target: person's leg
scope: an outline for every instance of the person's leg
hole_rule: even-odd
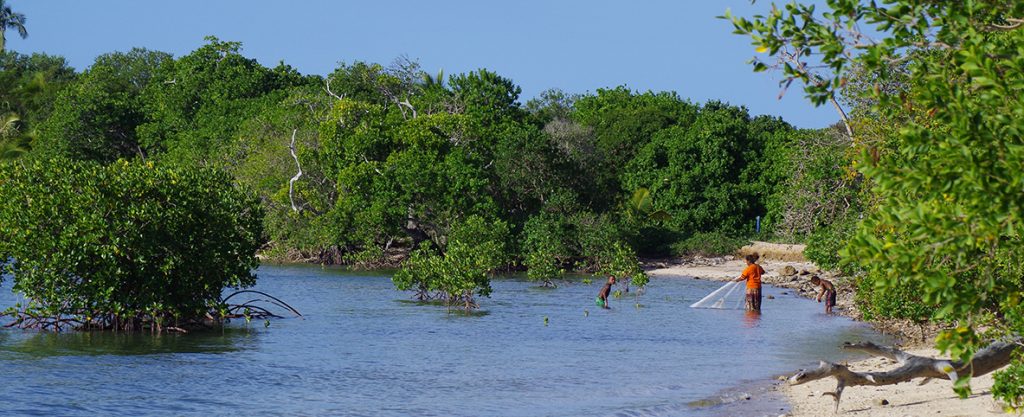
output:
[[[758,288],[754,290],[755,292],[754,297],[755,295],[754,302],[754,310],[759,311],[761,310],[761,303],[762,299],[761,288]]]

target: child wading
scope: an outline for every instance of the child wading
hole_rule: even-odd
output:
[[[608,305],[608,297],[610,293],[612,287],[616,282],[615,276],[610,276],[608,280],[604,286],[603,286],[595,300],[596,305],[606,309],[610,308]]]
[[[832,314],[832,309],[836,303],[836,291],[834,285],[828,280],[821,279],[817,276],[813,276],[810,281],[813,285],[820,286],[820,291],[817,297],[817,302],[821,302],[824,295],[825,299],[825,310],[826,314]]]
[[[762,295],[761,277],[765,272],[761,266],[756,263],[759,257],[756,253],[745,256],[747,266],[744,270],[739,278],[734,281],[746,281],[746,309],[753,311],[760,311]]]

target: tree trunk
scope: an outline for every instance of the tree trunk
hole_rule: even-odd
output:
[[[817,369],[799,372],[788,379],[789,385],[797,385],[832,376],[838,381],[836,391],[821,394],[832,396],[835,401],[835,411],[838,413],[841,396],[845,386],[871,386],[890,385],[909,381],[916,378],[925,378],[922,384],[933,378],[944,379],[956,382],[959,372],[965,371],[973,376],[980,376],[999,369],[1009,363],[1015,350],[1021,347],[1020,341],[1012,342],[995,342],[976,354],[971,362],[966,364],[962,362],[916,356],[894,348],[881,346],[868,342],[852,344],[848,343],[844,344],[843,349],[862,351],[871,355],[884,357],[898,362],[901,366],[893,370],[884,372],[853,372],[844,365],[822,361]]]

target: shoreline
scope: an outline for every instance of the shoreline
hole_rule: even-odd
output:
[[[933,380],[921,386],[922,378],[905,383],[877,387],[861,386],[847,388],[843,393],[838,413],[848,416],[873,417],[919,416],[926,415],[953,416],[991,416],[1004,414],[991,392],[994,377],[990,374],[971,379],[973,394],[963,401],[954,393],[950,382],[945,380]],[[809,283],[810,276],[816,275],[834,282],[837,290],[837,304],[833,313],[857,321],[864,322],[854,303],[854,284],[851,279],[820,270],[816,265],[803,259],[801,245],[782,245],[757,242],[740,250],[740,254],[755,252],[766,254],[758,262],[766,271],[761,281],[765,284],[792,290],[797,295],[813,299],[817,293],[816,287]],[[738,256],[698,257],[644,262],[645,269],[652,278],[688,278],[715,281],[724,281],[739,277],[746,263]],[[834,378],[827,378],[800,385],[790,385],[780,377],[765,394],[780,397],[788,404],[789,410],[784,413],[777,409],[761,410],[753,415],[814,416],[834,415],[835,401],[822,393],[834,391],[836,387]],[[867,322],[880,332],[892,334],[903,342],[902,348],[915,355],[933,357],[945,357],[925,342],[938,329],[934,327],[919,327],[903,323]],[[853,371],[887,371],[899,366],[893,361],[877,357],[850,362]],[[782,256],[774,256],[781,249]],[[786,377],[800,370],[794,369]]]

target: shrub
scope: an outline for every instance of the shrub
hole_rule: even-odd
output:
[[[680,256],[691,256],[695,255],[706,256],[720,256],[736,253],[739,248],[749,243],[748,239],[734,237],[722,232],[709,232],[707,233],[696,233],[687,238],[677,242],[672,245],[672,252]]]
[[[221,291],[226,287],[248,287],[255,283],[256,252],[264,243],[261,208],[256,198],[233,185],[229,176],[213,169],[166,169],[147,164],[120,161],[108,166],[58,159],[0,166],[0,236],[0,259],[5,260],[1,270],[13,277],[14,289],[24,294],[29,304],[17,312],[20,324],[60,329],[76,323],[88,328],[155,329],[170,323],[186,324],[221,308]]]
[[[838,270],[850,275],[857,271],[857,267],[851,263],[841,263],[840,251],[846,246],[856,229],[856,218],[849,216],[847,218],[837,219],[834,223],[818,228],[811,233],[807,240],[807,246],[804,253],[805,257],[820,267],[829,270]]]
[[[572,257],[570,250],[571,237],[566,222],[558,215],[542,213],[529,219],[524,226],[523,235],[523,251],[527,268],[527,278],[533,281],[543,282],[545,286],[552,286],[552,279],[560,278],[564,273],[563,267]]]
[[[491,291],[490,280],[490,272],[508,263],[508,226],[502,221],[488,221],[479,216],[473,215],[453,227],[447,238],[447,243],[442,254],[425,242],[411,254],[402,267],[391,279],[398,290],[415,290],[419,299],[424,300],[438,296],[449,306],[460,304],[467,309],[479,307],[473,295],[489,296]]]

